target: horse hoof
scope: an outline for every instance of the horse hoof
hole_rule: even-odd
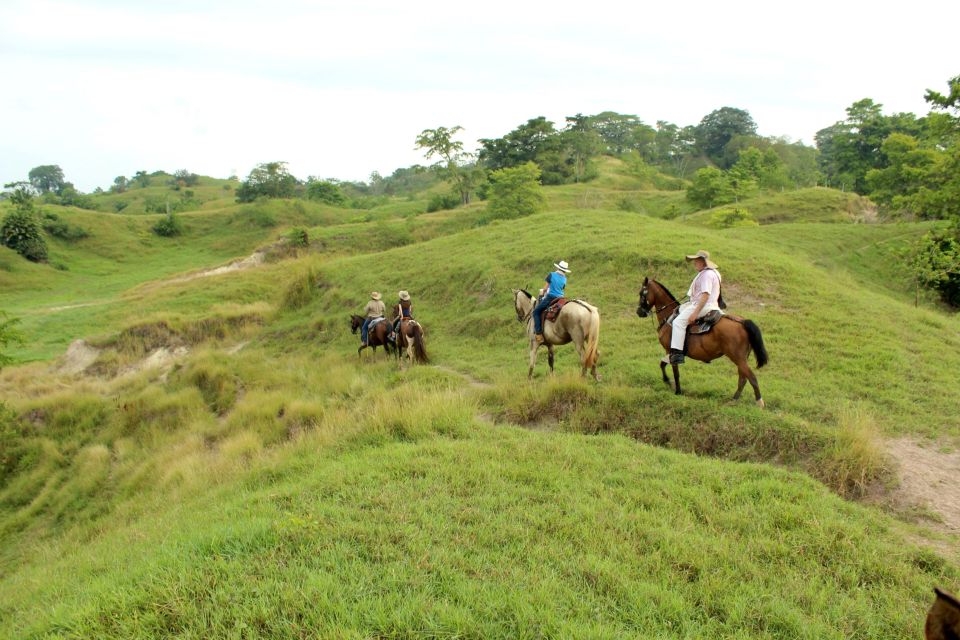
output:
[[[761,409],[765,408],[765,404],[763,399],[761,398],[756,401],[758,407],[762,408]]]

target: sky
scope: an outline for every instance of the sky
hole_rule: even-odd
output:
[[[785,136],[811,145],[816,131],[844,118],[846,106],[867,96],[884,105],[884,112],[926,113],[925,89],[947,90],[947,80],[960,74],[953,27],[960,22],[960,3],[924,0],[893,4],[855,1],[753,2],[688,0],[682,3],[489,1],[479,3],[345,0],[338,2],[287,0],[258,1],[0,0],[0,182],[25,179],[31,167],[56,163],[82,192],[111,185],[115,176],[145,171],[183,169],[213,177],[244,176],[259,162],[286,161],[293,175],[356,180],[426,161],[413,142],[424,128],[463,126],[461,139],[471,151],[479,138],[501,137],[528,119],[543,115],[562,127],[565,116],[609,110],[636,115],[651,125],[660,119],[687,126],[723,105],[749,110],[761,135]]]

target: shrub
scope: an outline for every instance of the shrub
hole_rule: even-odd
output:
[[[307,230],[300,227],[296,227],[287,232],[286,237],[292,246],[301,248],[309,246],[309,239]]]
[[[115,212],[119,213],[123,211],[130,204],[125,201],[116,201],[113,205]]]
[[[446,210],[453,209],[461,204],[461,200],[459,196],[454,194],[435,194],[428,202],[426,210],[428,213],[440,210]]]
[[[14,203],[14,209],[7,214],[0,225],[0,243],[12,249],[27,259],[34,262],[43,262],[47,260],[47,247],[38,222],[35,215],[32,199],[27,193],[18,191],[11,199]]]
[[[71,225],[61,218],[56,213],[46,212],[43,215],[42,228],[50,235],[64,240],[71,241],[82,239],[89,236],[88,232],[82,228],[78,226]]]
[[[714,226],[722,228],[750,226],[754,226],[758,225],[750,213],[746,208],[736,207],[720,208],[711,215],[711,222]]]
[[[315,200],[338,206],[344,205],[346,199],[338,184],[334,182],[326,180],[320,180],[311,178],[307,183],[305,193],[308,199]]]
[[[686,192],[686,197],[689,202],[701,208],[708,208],[718,205],[733,202],[736,196],[734,189],[727,175],[713,167],[706,167],[697,171],[694,177],[693,182]]]
[[[178,217],[171,211],[170,213],[159,220],[152,228],[155,233],[163,237],[172,237],[181,235],[183,231],[183,227]]]
[[[480,222],[484,222],[494,219],[523,217],[543,210],[547,204],[539,181],[541,170],[535,163],[529,162],[523,165],[498,170],[490,173],[490,185],[488,196],[487,213]]]

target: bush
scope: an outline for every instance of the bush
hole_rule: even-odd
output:
[[[183,231],[183,227],[178,217],[172,212],[159,220],[152,228],[155,233],[163,237],[172,237],[181,235]]]
[[[488,193],[487,214],[479,221],[483,223],[494,219],[517,218],[533,214],[543,210],[547,204],[539,181],[541,170],[535,163],[529,162],[519,166],[497,170],[490,174],[490,187]]]
[[[758,225],[750,213],[746,208],[736,207],[720,208],[714,212],[711,217],[711,225],[721,228],[752,226]]]
[[[440,210],[448,210],[453,209],[461,204],[461,200],[459,196],[454,194],[435,194],[428,202],[426,210],[428,213]]]
[[[116,201],[113,205],[115,212],[119,213],[123,211],[130,204],[125,201]]]
[[[305,194],[308,199],[319,201],[338,206],[342,206],[345,203],[346,199],[338,184],[334,182],[325,180],[310,179],[306,185]]]
[[[24,192],[17,191],[11,199],[14,203],[14,209],[7,214],[0,225],[0,243],[12,249],[28,260],[35,262],[45,262],[48,256],[46,243],[42,235],[40,226],[36,218],[31,197]]]
[[[309,246],[309,239],[307,230],[300,227],[296,227],[287,232],[286,236],[292,246],[301,248]]]
[[[43,215],[42,227],[49,235],[68,241],[73,241],[85,238],[89,236],[88,232],[80,227],[71,225],[61,218],[56,213],[46,212]]]

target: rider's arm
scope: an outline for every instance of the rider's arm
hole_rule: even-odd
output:
[[[709,297],[709,292],[703,292],[698,295],[696,299],[692,301],[694,305],[694,311],[690,317],[695,319],[699,317],[699,315],[706,303]]]

